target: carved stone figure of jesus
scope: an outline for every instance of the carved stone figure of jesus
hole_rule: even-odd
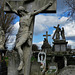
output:
[[[18,6],[20,7],[16,10],[11,8],[13,7],[7,2],[6,3],[6,4],[12,12],[18,14],[16,15],[20,16],[20,20],[19,24],[20,26],[19,30],[16,41],[16,48],[18,51],[20,58],[20,63],[18,69],[19,71],[22,70],[23,66],[23,51],[21,47],[25,42],[27,42],[30,36],[31,32],[29,29],[30,25],[31,25],[31,21],[32,21],[34,16],[39,13],[40,13],[44,10],[51,6],[52,6],[52,2],[50,1],[48,4],[38,10],[34,12],[29,12],[25,10],[23,6]],[[28,45],[29,46],[30,46],[29,42]]]
[[[56,30],[52,38],[54,40],[55,35],[56,36],[56,40],[59,40],[60,39],[60,35],[61,29],[59,27],[59,23],[57,27],[54,26],[55,29],[56,27]]]

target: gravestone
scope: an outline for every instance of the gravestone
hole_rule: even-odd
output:
[[[41,47],[43,52],[46,52],[44,53],[49,54],[51,51],[51,45],[49,44],[47,39],[45,38],[44,37],[43,45]]]
[[[52,62],[48,64],[48,69],[45,73],[45,75],[56,75],[58,71],[57,63],[53,62]]]
[[[12,52],[8,51],[7,50],[6,54],[8,57],[8,71],[10,72],[7,72],[7,75],[18,75],[18,70],[17,69],[19,62],[19,60],[18,55],[16,51],[10,51]]]
[[[32,62],[31,65],[31,73],[30,71],[31,75],[41,75],[40,63],[36,62]]]
[[[59,52],[63,52],[67,51],[67,44],[68,42],[62,40],[58,40],[60,41],[53,42],[54,46],[54,51]]]

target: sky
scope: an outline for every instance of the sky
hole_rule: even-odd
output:
[[[69,16],[68,15],[67,16],[68,12],[66,12],[65,11],[69,8],[64,4],[64,0],[57,0],[57,12],[55,13],[45,13],[41,14],[41,13],[35,16],[34,28],[33,39],[33,44],[36,44],[39,48],[40,50],[43,43],[43,41],[45,37],[42,36],[46,34],[46,30],[47,31],[49,32],[47,33],[51,35],[51,38],[50,35],[48,39],[49,43],[49,45],[50,43],[52,47],[52,41],[53,43],[52,37],[55,30],[56,29],[52,27],[54,26],[58,26],[56,25],[60,24],[60,27],[64,27],[65,31],[66,40],[68,41],[68,45],[72,45],[71,46],[73,50],[75,47],[75,20],[73,17],[72,20],[67,21],[67,20]],[[17,15],[17,19],[16,17],[15,22],[12,33],[9,38],[9,42],[8,40],[7,44],[8,48],[10,44],[10,46],[9,50],[10,50],[15,46],[14,42],[15,44],[16,36],[15,35],[17,34],[19,27],[19,19],[20,19]],[[64,14],[63,12],[64,12],[65,12]]]

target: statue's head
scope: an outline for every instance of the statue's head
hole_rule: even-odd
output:
[[[17,11],[19,12],[23,12],[27,13],[27,12],[23,6],[20,6]]]

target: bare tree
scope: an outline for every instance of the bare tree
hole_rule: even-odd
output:
[[[12,28],[11,23],[13,23],[13,22],[16,17],[14,14],[8,14],[4,12],[4,4],[5,0],[0,0],[0,25],[2,29],[3,30],[5,35],[7,34],[5,33],[10,33]],[[5,42],[6,42],[9,35],[7,35]]]
[[[68,19],[72,18],[74,16],[75,12],[75,0],[66,0],[64,1],[67,6],[69,7],[68,10],[65,11],[69,11],[68,14],[68,16],[70,16]]]

